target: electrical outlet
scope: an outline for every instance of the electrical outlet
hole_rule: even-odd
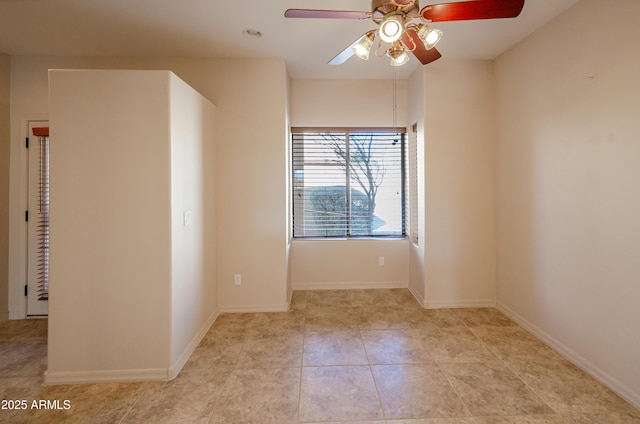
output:
[[[378,262],[379,266],[384,266],[385,259],[382,255],[380,258],[379,256]]]
[[[185,227],[190,225],[191,223],[191,211],[184,211],[183,218],[183,223]]]
[[[234,285],[238,286],[241,285],[241,274],[234,274]]]

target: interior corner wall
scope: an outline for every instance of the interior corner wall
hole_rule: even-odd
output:
[[[47,383],[167,379],[170,360],[171,298],[171,194],[168,71],[91,71],[50,71],[50,137],[51,225],[49,330]]]
[[[171,369],[169,377],[175,377],[218,315],[217,305],[218,299],[216,282],[215,229],[215,199],[216,195],[215,178],[215,106],[174,74],[170,74],[170,90],[171,200],[171,317]]]
[[[423,67],[424,77],[424,208],[425,229],[423,238],[425,261],[425,296],[423,304],[426,308],[495,306],[496,259],[495,176],[495,117],[494,84],[492,63],[488,61],[443,59]]]
[[[0,322],[8,319],[9,261],[9,207],[10,141],[10,57],[4,54],[0,53]]]
[[[498,303],[503,310],[632,403],[640,408],[640,307],[640,270],[639,266],[640,212],[639,182],[640,178],[640,121],[638,117],[640,93],[640,51],[637,45],[637,18],[640,14],[640,1],[620,0],[606,9],[597,0],[582,0],[496,61],[498,138]],[[592,32],[594,21],[607,30],[585,43],[584,35]]]

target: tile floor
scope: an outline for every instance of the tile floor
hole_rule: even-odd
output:
[[[177,378],[168,382],[58,386],[42,387],[42,375],[46,368],[46,320],[16,321],[0,324],[0,392],[4,400],[28,400],[30,411],[0,411],[0,422],[5,423],[251,423],[468,424],[640,424],[640,412],[558,355],[495,309],[423,310],[406,289],[389,290],[295,291],[290,313],[223,314],[219,317]],[[70,401],[70,410],[30,410],[33,399]]]

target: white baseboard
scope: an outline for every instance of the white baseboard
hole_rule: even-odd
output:
[[[219,311],[214,311],[214,312],[201,327],[182,353],[172,365],[169,371],[169,379],[171,380],[178,376],[178,375],[191,356],[219,315]]]
[[[420,305],[421,306],[426,309],[425,304],[425,300],[423,296],[418,293],[417,293],[410,287],[408,287],[409,290],[414,297]]]
[[[405,288],[409,287],[407,281],[389,281],[387,282],[328,282],[306,283],[302,282],[293,284],[293,290],[340,290],[371,289]]]
[[[220,307],[220,313],[248,313],[271,312],[285,312],[289,311],[289,305],[286,303],[282,304],[252,305],[229,305]]]
[[[539,328],[501,302],[497,302],[497,308],[506,315],[518,324],[534,335],[546,344],[555,350],[575,365],[580,368],[617,394],[635,407],[640,409],[640,394],[634,391],[606,372],[595,365],[560,341]]]
[[[87,384],[97,383],[122,382],[169,381],[169,369],[158,368],[158,369],[111,370],[105,371],[91,371],[63,372],[55,373],[45,372],[44,381],[45,385]]]
[[[426,309],[435,309],[458,308],[496,308],[496,301],[492,299],[476,299],[478,300],[468,299],[453,300],[443,301],[429,301],[428,299],[423,302],[423,307]]]
[[[45,372],[44,385],[83,384],[119,382],[169,381],[175,378],[180,372],[211,326],[220,314],[217,310],[206,321],[192,340],[170,368],[121,370],[90,371],[61,372],[57,373]]]

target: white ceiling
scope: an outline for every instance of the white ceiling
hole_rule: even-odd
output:
[[[370,21],[315,19],[287,19],[282,16],[287,8],[354,10],[370,11],[370,0],[67,0],[0,0],[0,52],[12,55],[117,56],[232,57],[279,57],[285,59],[291,78],[392,78],[393,72],[387,59],[372,57],[366,62],[354,57],[341,66],[330,66],[325,63],[375,25]],[[445,58],[493,59],[560,14],[579,0],[526,0],[523,12],[515,19],[439,23],[435,26],[446,32],[438,48]],[[415,59],[398,70],[398,78],[406,78],[420,64]],[[263,35],[261,39],[248,39],[241,32],[247,28],[259,30]],[[421,6],[438,2],[422,0]]]

